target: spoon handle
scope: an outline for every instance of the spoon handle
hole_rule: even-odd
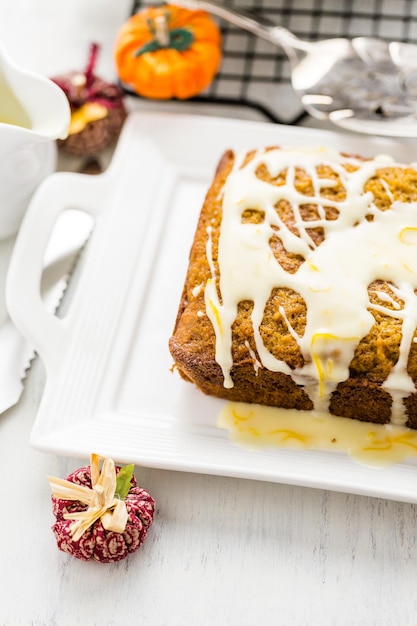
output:
[[[268,26],[246,15],[238,13],[228,8],[207,0],[178,0],[177,4],[190,9],[199,9],[204,10],[238,27],[248,31],[271,43],[280,47],[286,52],[290,59],[294,57],[295,50],[306,52],[310,49],[310,44],[297,38],[295,35],[285,28],[277,25],[272,26]]]

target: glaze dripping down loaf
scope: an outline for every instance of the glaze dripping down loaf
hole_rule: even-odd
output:
[[[370,422],[403,424],[417,429],[417,168],[397,163],[387,155],[369,159],[342,154],[327,148],[270,148],[234,155],[230,150],[222,157],[202,208],[190,255],[189,266],[173,334],[168,344],[178,373],[207,394],[230,400],[323,412]]]

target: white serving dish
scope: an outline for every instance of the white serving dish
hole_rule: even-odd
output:
[[[203,198],[223,150],[275,145],[321,144],[364,155],[388,152],[405,163],[417,158],[417,149],[411,143],[379,138],[367,138],[325,131],[209,117],[140,112],[129,115],[110,167],[104,174],[95,177],[69,173],[54,174],[43,184],[32,201],[19,234],[9,271],[6,300],[16,326],[35,346],[46,367],[46,385],[30,438],[35,448],[59,454],[89,457],[91,451],[110,456],[118,461],[166,469],[216,474],[323,488],[417,503],[416,465],[411,461],[380,469],[360,465],[342,453],[313,450],[248,450],[230,443],[227,433],[215,425],[222,402],[205,396],[171,372],[172,359],[167,349],[184,281],[190,247]],[[44,252],[55,222],[61,213],[73,207],[92,214],[96,225],[82,260],[68,308],[62,320],[46,312],[38,290]]]

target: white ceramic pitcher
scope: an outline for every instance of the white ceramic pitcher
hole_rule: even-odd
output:
[[[10,59],[0,43],[0,240],[13,235],[18,229],[32,195],[42,180],[56,169],[56,139],[66,137],[70,119],[70,108],[66,94],[51,80],[19,67]]]

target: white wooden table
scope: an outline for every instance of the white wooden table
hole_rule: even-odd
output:
[[[61,458],[32,450],[28,439],[43,386],[43,364],[37,360],[27,380],[25,392],[19,405],[0,416],[0,625],[46,626],[152,624],[159,626],[339,625],[414,625],[417,612],[417,509],[415,505],[269,483],[148,469],[137,470],[138,481],[155,497],[158,507],[155,521],[143,549],[115,566],[80,562],[58,551],[50,527],[53,522],[47,474],[64,477],[88,459]],[[103,45],[99,73],[112,77],[111,44],[116,30],[130,10],[128,0],[70,0],[64,3],[47,0],[0,0],[0,37],[17,63],[49,75],[83,66],[89,42],[95,40]]]

